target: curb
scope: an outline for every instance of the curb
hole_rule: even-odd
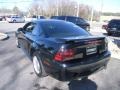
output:
[[[8,35],[3,33],[0,33],[0,41],[1,41],[8,38]]]

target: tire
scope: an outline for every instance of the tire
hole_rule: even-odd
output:
[[[42,57],[40,57],[37,53],[36,51],[35,53],[34,53],[32,58],[34,71],[38,77],[43,77],[47,76],[46,72],[45,72],[41,59],[42,61]]]
[[[17,22],[15,21],[17,20],[13,20],[13,23]]]

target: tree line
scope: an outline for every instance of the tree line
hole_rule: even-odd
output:
[[[35,15],[37,16],[40,15],[48,17],[53,16],[59,15],[63,15],[78,16],[88,20],[90,20],[92,11],[92,7],[90,7],[90,6],[78,3],[72,0],[33,0],[33,2],[31,2],[31,4],[29,8],[28,8],[26,12],[21,11],[20,8],[19,9],[16,5],[12,10],[3,8],[1,10],[0,8],[0,13],[14,13],[12,14],[22,15],[26,16],[31,17]],[[93,20],[99,20],[101,14],[104,15],[120,15],[120,13],[115,14],[111,13],[102,13],[94,10],[93,16]]]
[[[78,16],[84,18],[88,20],[90,20],[91,16],[91,12],[92,8],[90,6],[78,3],[72,0],[51,0],[53,1],[49,0],[41,0],[43,1],[36,2],[36,1],[31,4],[31,6],[28,11],[28,15],[32,16],[35,15],[41,15],[49,17],[52,16],[60,15],[64,15],[77,16],[77,12],[78,12]],[[99,17],[99,12],[95,11],[94,10],[94,15],[93,19],[98,19]],[[44,4],[46,5],[43,5]]]

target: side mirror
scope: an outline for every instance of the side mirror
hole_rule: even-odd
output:
[[[18,32],[23,31],[23,28],[18,28],[17,32],[18,30]]]

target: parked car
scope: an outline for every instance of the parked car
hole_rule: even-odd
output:
[[[45,17],[43,16],[38,16],[38,19],[45,19]]]
[[[109,21],[108,25],[101,26],[106,30],[108,34],[109,35],[116,34],[120,34],[120,19],[111,19],[113,20]]]
[[[49,75],[59,80],[64,81],[71,81],[69,80],[80,78],[85,79],[90,75],[105,68],[110,58],[110,53],[108,50],[108,45],[107,47],[108,42],[104,36],[94,36],[85,30],[74,24],[73,23],[60,20],[54,20],[50,19],[52,20],[40,20],[29,22],[24,25],[24,27],[18,29],[16,33],[17,48],[18,47],[23,49],[26,53],[28,57],[32,60],[35,73],[40,77],[44,77],[47,75]]]
[[[25,18],[20,16],[8,16],[6,19],[9,23],[13,23],[11,22],[16,23],[21,22],[25,22]]]
[[[56,19],[63,20],[71,22],[75,24],[88,31],[90,30],[90,24],[84,19],[79,17],[71,16],[52,16],[51,19]]]
[[[25,20],[27,22],[34,21],[40,19],[47,19],[43,16],[38,16],[34,15],[31,17],[26,17]]]
[[[0,16],[0,20],[1,22],[3,18]]]
[[[107,24],[103,24],[105,25],[102,25],[102,29],[106,29],[105,30],[107,29]]]
[[[4,16],[0,16],[0,21],[5,21],[6,19],[6,17]]]

